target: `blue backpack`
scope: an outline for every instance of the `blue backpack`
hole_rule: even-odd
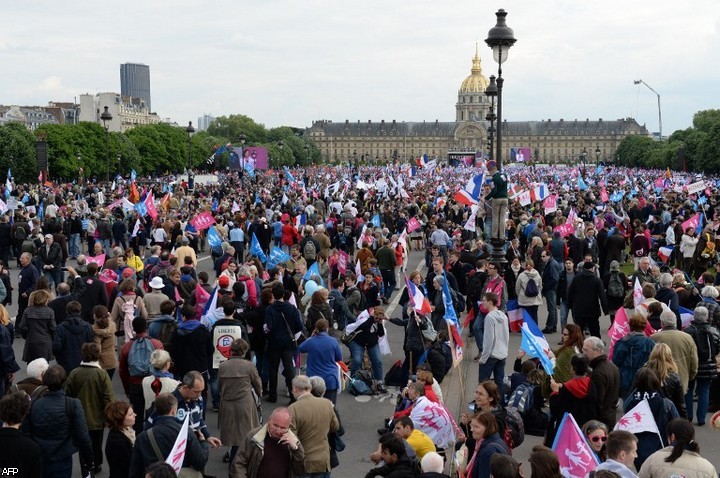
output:
[[[144,377],[150,375],[150,357],[155,348],[150,338],[144,337],[133,339],[128,356],[128,367],[130,375],[136,377]]]

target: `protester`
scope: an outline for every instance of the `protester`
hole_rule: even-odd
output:
[[[604,343],[598,337],[590,337],[584,340],[583,353],[588,359],[592,372],[590,376],[589,398],[594,402],[595,409],[593,418],[602,421],[608,428],[612,428],[616,421],[615,410],[620,391],[620,380],[618,368],[606,358]]]
[[[637,444],[638,440],[636,436],[629,432],[624,430],[615,430],[609,433],[607,440],[605,444],[607,455],[607,459],[595,468],[595,473],[605,470],[613,472],[622,478],[637,478],[637,475],[629,468],[634,465],[634,461],[637,456]]]
[[[692,423],[682,418],[678,418],[671,421],[667,427],[667,438],[670,445],[652,454],[644,463],[638,473],[638,478],[658,478],[668,476],[686,476],[700,478],[713,478],[717,476],[717,471],[711,463],[700,455],[700,448],[695,439],[695,432]]]

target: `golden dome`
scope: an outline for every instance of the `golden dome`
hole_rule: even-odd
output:
[[[483,93],[489,84],[488,78],[482,75],[481,62],[478,53],[478,48],[476,43],[476,52],[472,62],[471,75],[466,78],[462,83],[459,92],[462,93]]]

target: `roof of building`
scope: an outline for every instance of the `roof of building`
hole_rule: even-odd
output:
[[[471,74],[462,83],[459,90],[460,93],[483,93],[489,84],[488,78],[482,75],[481,61],[479,57],[477,43],[476,48],[475,55],[472,61]]]

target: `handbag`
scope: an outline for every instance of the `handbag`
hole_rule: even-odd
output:
[[[349,334],[348,333],[344,333],[340,339],[343,344],[347,345],[355,339],[359,332],[357,330]]]
[[[293,345],[293,348],[296,349],[307,337],[304,331],[300,331],[299,336],[293,333],[286,318],[282,312],[281,314],[286,325],[287,330]]]

